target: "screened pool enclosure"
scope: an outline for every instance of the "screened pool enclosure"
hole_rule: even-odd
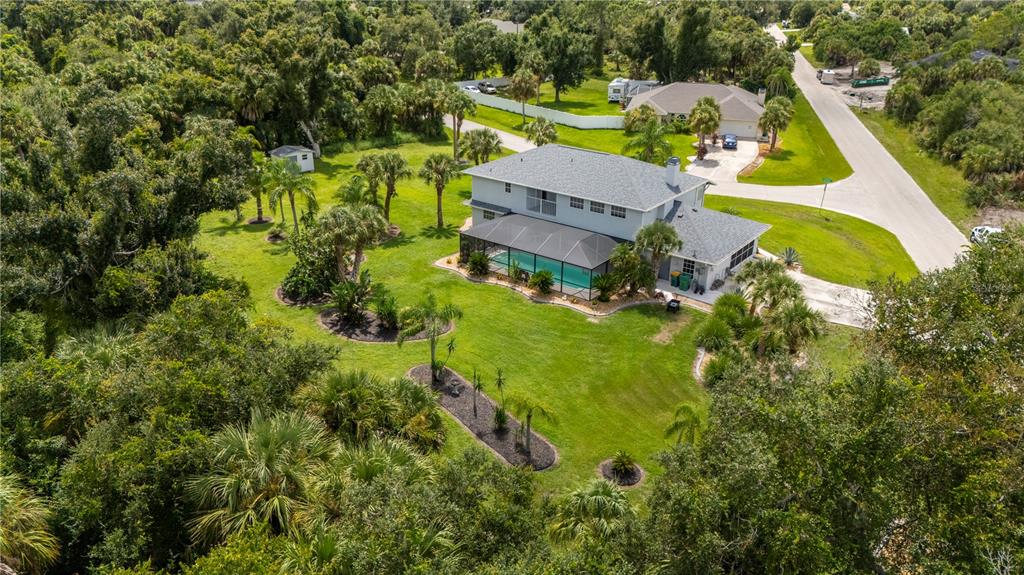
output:
[[[473,252],[482,252],[489,256],[491,271],[506,274],[513,261],[523,273],[529,275],[542,270],[551,270],[555,284],[553,289],[566,295],[588,300],[594,296],[592,288],[594,278],[608,272],[608,259],[617,242],[608,236],[518,214],[512,214],[492,220],[488,220],[462,232],[460,236],[460,256],[465,262]]]

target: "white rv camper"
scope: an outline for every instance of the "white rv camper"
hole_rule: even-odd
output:
[[[617,77],[608,84],[608,102],[624,102],[628,103],[630,97],[648,90],[660,84],[657,80],[636,80]]]

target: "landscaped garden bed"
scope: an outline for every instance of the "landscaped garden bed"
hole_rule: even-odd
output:
[[[378,318],[374,311],[366,310],[362,312],[363,320],[357,323],[346,322],[336,308],[329,308],[320,312],[318,316],[318,323],[333,334],[357,341],[376,343],[390,343],[397,342],[400,330],[388,326]],[[428,337],[426,329],[405,338],[405,341],[423,340]],[[450,322],[448,326],[441,334],[448,333],[453,328]]]
[[[534,470],[544,470],[554,465],[558,458],[557,452],[551,443],[538,433],[531,431],[531,453],[529,458],[517,440],[522,426],[519,421],[510,415],[507,420],[506,430],[497,433],[494,428],[495,415],[497,404],[485,394],[475,392],[471,384],[457,372],[445,367],[442,372],[442,382],[431,387],[440,394],[439,403],[446,410],[481,441],[508,463],[515,466],[531,465]],[[431,379],[430,367],[425,364],[412,368],[406,375],[422,383],[429,384]],[[476,394],[476,414],[474,417],[474,394]]]
[[[288,306],[305,307],[322,305],[330,301],[330,297],[327,293],[320,297],[305,301],[300,301],[289,298],[280,286],[275,289],[275,298],[281,303]]]
[[[600,302],[595,299],[590,301],[565,295],[555,292],[544,294],[530,288],[522,283],[512,282],[507,276],[491,273],[485,276],[474,276],[464,267],[457,264],[458,253],[436,261],[435,266],[458,273],[471,281],[502,286],[515,290],[534,302],[560,305],[593,316],[606,316],[628,307],[653,304],[660,305],[664,303],[664,299],[660,297],[650,297],[640,294],[633,297],[616,296],[607,302]]]
[[[634,463],[625,470],[620,471],[616,471],[615,458],[610,458],[601,462],[598,467],[598,472],[600,476],[607,480],[612,482],[621,487],[634,487],[640,484],[646,474],[644,470],[638,465]]]

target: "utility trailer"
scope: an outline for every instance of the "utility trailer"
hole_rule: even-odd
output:
[[[878,77],[875,77],[863,79],[854,79],[851,84],[853,88],[881,86],[888,85],[890,82],[890,78],[886,76],[882,76]]]

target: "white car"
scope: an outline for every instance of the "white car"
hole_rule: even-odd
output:
[[[970,241],[977,244],[984,243],[991,235],[1000,233],[1004,230],[998,227],[986,226],[978,226],[973,228],[970,235]]]
[[[464,86],[464,90],[475,93],[480,93],[479,87],[471,85],[466,85],[468,86]]]

